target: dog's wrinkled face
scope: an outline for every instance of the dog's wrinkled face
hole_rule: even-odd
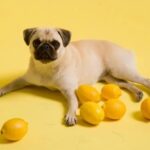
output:
[[[30,28],[32,29],[28,29],[24,30],[24,39],[27,45],[29,45],[31,52],[34,58],[35,59],[42,62],[43,63],[47,63],[55,60],[59,58],[62,54],[64,50],[64,46],[65,47],[69,44],[71,36],[71,34],[69,31],[62,29],[57,29],[39,28]]]

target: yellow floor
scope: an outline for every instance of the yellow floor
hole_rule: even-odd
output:
[[[149,8],[150,4],[149,0],[94,0],[42,0],[27,0],[23,1],[17,0],[1,0],[0,3],[0,87],[24,73],[28,66],[29,54],[28,47],[23,43],[22,30],[25,28],[37,26],[56,26],[72,30],[72,40],[89,38],[98,39],[106,39],[117,43],[134,51],[137,59],[137,65],[140,73],[144,76],[150,78],[150,10]],[[139,114],[140,103],[136,103],[129,93],[123,91],[122,99],[127,106],[127,111],[123,119],[117,122],[109,121],[105,121],[96,127],[91,127],[81,121],[74,127],[66,127],[63,123],[63,118],[66,111],[66,105],[64,97],[56,92],[51,92],[43,88],[30,87],[9,94],[0,98],[0,126],[8,119],[15,117],[19,117],[23,118],[29,122],[29,130],[27,134],[22,140],[15,143],[8,143],[0,137],[0,150],[83,150],[142,150],[140,149],[149,150],[150,148],[150,122],[145,121]],[[150,91],[142,87],[146,98],[150,93]]]

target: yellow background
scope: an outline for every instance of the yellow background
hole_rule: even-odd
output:
[[[85,39],[104,39],[112,41],[130,49],[134,50],[137,60],[137,65],[140,73],[146,77],[150,77],[150,9],[150,0],[63,0],[0,0],[0,86],[2,86],[25,72],[28,66],[29,54],[28,48],[24,43],[22,35],[22,30],[29,27],[44,26],[55,26],[68,29],[72,31],[72,40]],[[106,121],[102,122],[98,127],[90,127],[81,121],[74,127],[69,127],[64,126],[63,121],[64,114],[66,113],[66,102],[62,95],[48,91],[47,89],[34,87],[30,87],[9,94],[0,98],[0,127],[4,121],[13,117],[19,117],[23,118],[29,122],[29,129],[28,133],[21,141],[14,143],[8,143],[0,137],[0,149],[3,150],[58,150],[64,149],[65,150],[107,150],[111,149],[118,150],[139,150],[143,149],[148,150],[150,149],[150,123],[144,120],[140,115],[139,111],[140,107],[140,103],[135,103],[132,97],[127,92],[123,92],[122,99],[127,106],[127,110],[126,114],[122,120],[116,122]],[[144,91],[146,98],[150,93],[147,89],[142,87]]]

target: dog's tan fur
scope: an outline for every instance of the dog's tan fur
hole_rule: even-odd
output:
[[[65,48],[63,45],[63,41],[61,37],[58,33],[59,29],[55,28],[51,29],[47,28],[35,28],[36,32],[32,36],[30,40],[29,46],[31,53],[30,64],[28,70],[23,77],[16,80],[3,88],[0,89],[0,96],[11,91],[27,86],[31,84],[39,86],[43,86],[52,89],[56,89],[61,91],[64,95],[68,101],[68,112],[66,116],[66,121],[68,125],[74,125],[76,122],[76,116],[75,114],[78,107],[78,102],[75,94],[75,90],[79,85],[84,84],[92,84],[102,80],[109,82],[118,84],[119,86],[127,89],[135,95],[137,100],[140,100],[142,97],[142,92],[136,87],[131,83],[127,83],[130,81],[142,84],[150,88],[150,81],[141,77],[137,72],[133,54],[126,49],[122,48],[117,45],[107,41],[93,40],[85,40],[73,42],[69,43]],[[57,59],[48,63],[44,63],[34,58],[34,52],[35,50],[32,44],[33,40],[39,38],[42,40],[50,40],[56,39],[60,42],[60,46],[57,52]]]

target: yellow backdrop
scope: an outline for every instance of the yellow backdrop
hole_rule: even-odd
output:
[[[150,77],[150,9],[150,0],[64,0],[0,0],[0,87],[21,74],[27,69],[29,57],[29,52],[28,48],[24,43],[22,35],[22,30],[29,27],[44,26],[55,26],[68,29],[72,31],[72,40],[85,39],[106,39],[117,43],[134,51],[136,56],[139,72],[146,77]],[[14,143],[8,143],[0,137],[0,149],[3,150],[58,150],[101,150],[99,149],[106,150],[112,149],[117,150],[139,150],[143,149],[148,150],[150,149],[150,123],[141,118],[139,111],[140,107],[140,103],[135,103],[131,96],[128,92],[123,92],[122,99],[127,106],[127,110],[126,114],[122,120],[116,122],[106,121],[102,122],[98,127],[91,127],[80,121],[75,127],[67,127],[63,125],[63,118],[66,111],[66,102],[62,95],[48,91],[47,89],[33,87],[14,92],[0,98],[0,127],[4,121],[13,117],[19,117],[23,118],[29,122],[29,132],[21,141]],[[142,87],[144,91],[146,98],[150,93],[147,89]]]

